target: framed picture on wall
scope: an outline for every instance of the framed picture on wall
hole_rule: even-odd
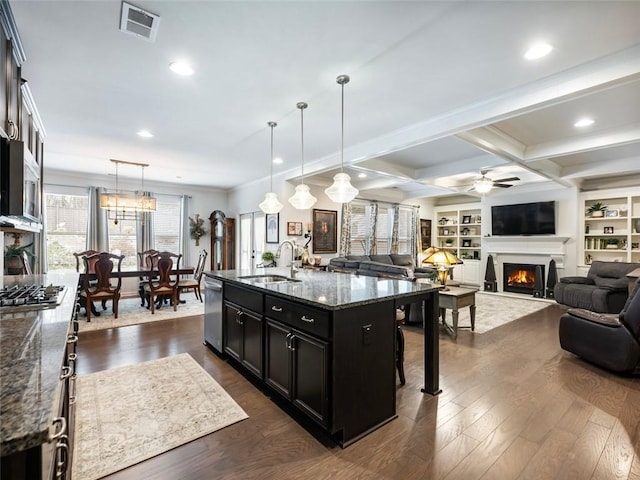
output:
[[[302,222],[287,222],[287,234],[290,236],[301,236],[302,234]]]
[[[274,214],[265,214],[266,224],[266,243],[279,243],[279,214],[278,213]]]
[[[423,249],[431,245],[431,219],[420,219],[420,233],[421,241]]]
[[[337,211],[313,209],[313,231],[312,235],[313,245],[313,253],[337,253]]]

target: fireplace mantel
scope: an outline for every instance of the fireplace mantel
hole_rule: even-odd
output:
[[[508,254],[558,255],[565,255],[565,243],[570,239],[570,237],[560,236],[489,236],[481,238],[485,246],[484,250],[489,254],[495,254],[499,253]]]

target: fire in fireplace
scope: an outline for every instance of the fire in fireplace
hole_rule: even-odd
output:
[[[536,281],[536,267],[540,267],[540,271],[542,272],[541,284],[544,285],[545,265],[525,264],[503,263],[503,290],[506,292],[533,294]]]

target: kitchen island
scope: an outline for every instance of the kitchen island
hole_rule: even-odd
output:
[[[310,270],[299,271],[293,279],[288,269],[268,268],[251,271],[233,270],[205,272],[206,276],[222,283],[222,349],[234,365],[270,394],[274,393],[282,404],[318,425],[343,448],[395,418],[396,309],[401,305],[423,302],[425,318],[425,381],[423,393],[438,394],[438,289],[434,286],[407,281]]]
[[[17,306],[0,308],[0,359],[1,365],[0,421],[1,478],[22,479],[67,478],[69,465],[73,416],[69,399],[72,395],[76,337],[71,320],[75,312],[78,273],[3,277],[3,287],[34,285],[52,285],[64,287],[58,295],[58,301],[48,308]]]

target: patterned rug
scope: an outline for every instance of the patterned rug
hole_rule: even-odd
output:
[[[540,310],[556,302],[551,302],[541,299],[531,299],[511,297],[495,293],[478,291],[475,296],[476,302],[475,333],[484,333],[505,324],[529,314]],[[470,317],[469,308],[465,307],[460,311],[458,325],[461,326],[470,326]],[[447,309],[446,314],[447,323],[451,325],[452,321],[451,310]]]
[[[103,311],[99,302],[95,303],[97,310],[101,313],[100,317],[96,317],[92,314],[91,321],[87,323],[83,308],[79,317],[80,323],[80,332],[99,330],[164,320],[204,314],[204,304],[195,298],[194,294],[187,291],[181,298],[187,302],[179,305],[174,313],[172,306],[168,304],[164,305],[153,314],[145,307],[141,307],[139,298],[120,299],[119,305],[118,319],[115,319],[112,312],[112,306],[110,300],[107,304],[107,310]]]
[[[77,399],[73,467],[73,480],[94,480],[118,471],[249,417],[244,411],[210,375],[187,353],[182,354],[78,377],[77,382]]]

